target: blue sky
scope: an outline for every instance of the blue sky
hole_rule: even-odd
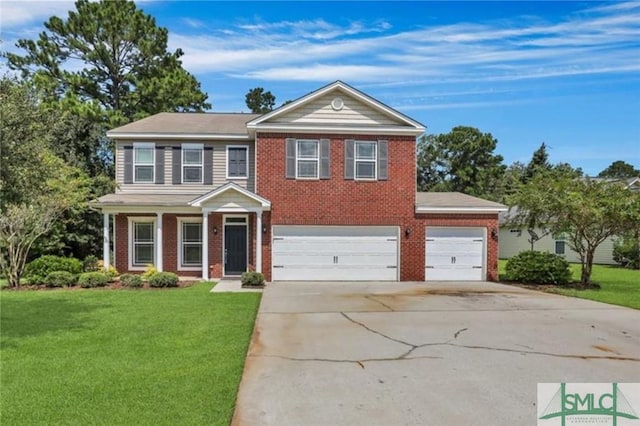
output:
[[[184,49],[183,65],[201,81],[203,89],[209,94],[214,111],[247,111],[243,97],[250,88],[260,86],[276,95],[278,106],[339,78],[428,126],[428,133],[443,133],[458,125],[469,125],[491,133],[499,140],[497,152],[505,157],[505,164],[527,160],[543,140],[548,146],[552,162],[567,162],[594,175],[615,160],[624,160],[640,168],[640,2],[274,2],[144,1],[137,4],[170,31],[170,47]],[[35,37],[50,14],[65,16],[74,3],[66,1],[20,2],[2,1],[2,50],[12,50],[17,37]]]

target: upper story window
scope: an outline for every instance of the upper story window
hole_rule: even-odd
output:
[[[203,177],[203,144],[182,144],[182,183],[202,183]]]
[[[227,179],[244,179],[248,178],[248,146],[227,146]]]
[[[377,142],[363,141],[355,141],[355,179],[374,180],[377,178]]]
[[[344,177],[348,180],[379,181],[383,181],[388,180],[388,140],[368,141],[361,141],[348,139],[344,141],[345,149]]]
[[[154,163],[155,143],[134,143],[133,147],[134,153],[133,160],[134,176],[134,183],[154,183]]]
[[[296,147],[296,178],[318,179],[319,163],[319,140],[297,140]]]
[[[318,139],[320,140],[287,138],[285,141],[286,149],[286,156],[285,175],[287,179],[296,179],[309,180],[318,179],[322,180],[331,178],[330,156],[330,147],[331,141],[328,139]]]

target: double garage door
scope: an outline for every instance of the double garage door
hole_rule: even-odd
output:
[[[398,259],[399,255],[398,240],[399,227],[337,226],[274,226],[272,233],[272,280],[277,281],[297,280],[312,281],[332,280],[355,281],[377,280],[390,281],[398,280]]]

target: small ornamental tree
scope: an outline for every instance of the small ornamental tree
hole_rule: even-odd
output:
[[[640,229],[640,193],[635,193],[618,184],[594,181],[587,178],[576,178],[573,173],[556,170],[538,174],[521,187],[519,191],[509,198],[509,205],[518,206],[518,213],[510,223],[515,226],[528,227],[544,226],[554,233],[565,233],[568,246],[579,255],[581,263],[581,283],[585,285],[590,283],[595,250],[607,238],[621,234],[630,229]]]

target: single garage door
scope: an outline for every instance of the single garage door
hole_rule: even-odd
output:
[[[485,279],[484,255],[485,249],[485,228],[427,227],[425,251],[426,255],[426,265],[425,276],[427,281],[443,280],[448,281],[457,280],[476,281]]]
[[[274,226],[272,232],[272,277],[273,281],[300,280],[333,280],[356,281],[380,280],[389,281],[398,280],[398,227],[332,226]]]

